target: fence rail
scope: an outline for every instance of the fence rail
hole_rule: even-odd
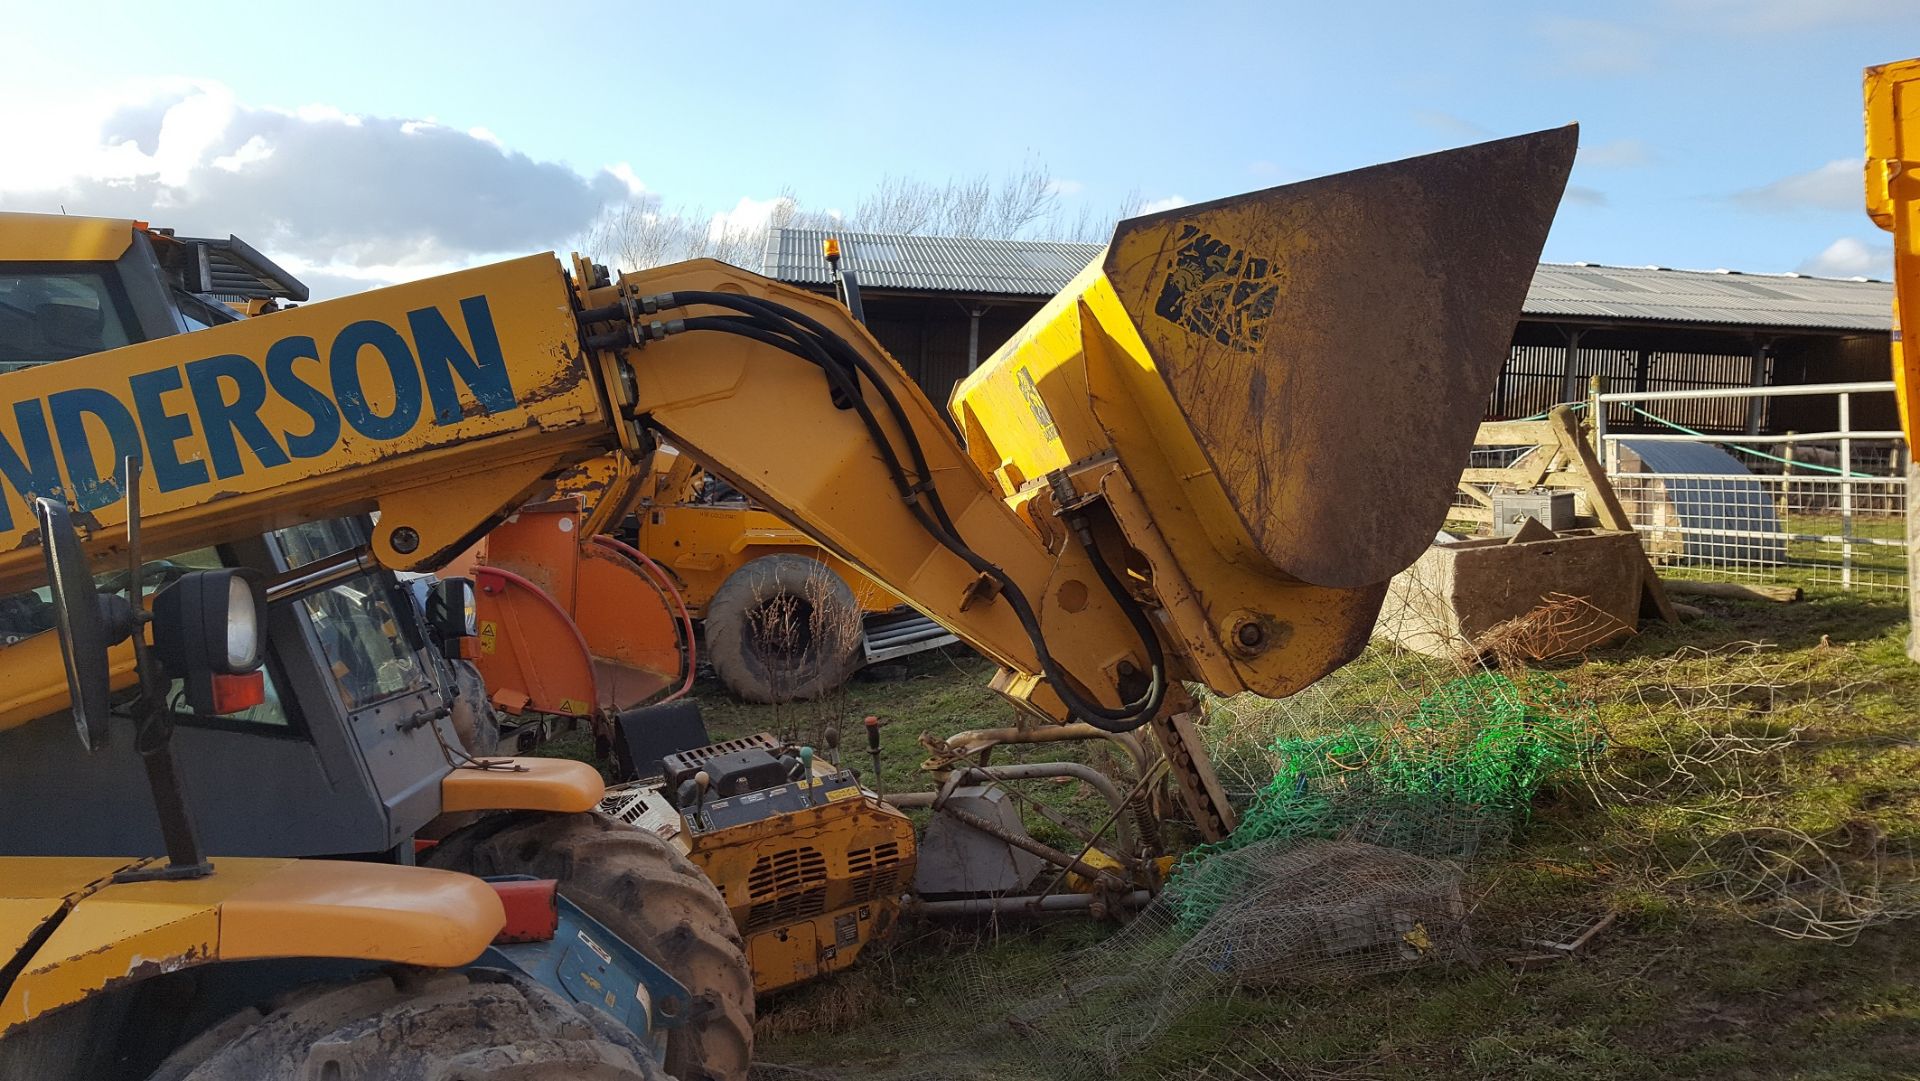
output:
[[[1908,591],[1905,460],[1910,451],[1898,431],[1853,429],[1853,398],[1894,393],[1891,381],[1796,386],[1597,393],[1589,410],[1603,467],[1650,556],[1667,575],[1735,580],[1788,581],[1866,590]],[[1661,403],[1787,397],[1831,396],[1839,422],[1833,430],[1772,435],[1703,433],[1662,415]],[[1608,416],[1620,407],[1661,430],[1637,435],[1608,432]]]

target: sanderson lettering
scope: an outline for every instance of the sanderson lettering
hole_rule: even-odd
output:
[[[22,497],[61,490],[63,464],[74,504],[82,511],[96,510],[121,498],[118,476],[98,472],[96,450],[111,446],[110,462],[142,454],[160,491],[171,492],[332,453],[347,429],[377,443],[396,440],[413,431],[428,410],[436,427],[457,423],[468,414],[459,396],[462,385],[486,417],[519,408],[486,296],[472,296],[457,303],[470,352],[441,309],[429,306],[406,313],[406,333],[384,322],[364,319],[341,328],[327,344],[301,334],[278,339],[261,357],[221,354],[132,375],[124,398],[104,389],[80,386],[12,404],[17,439],[0,431],[0,481]],[[383,370],[395,389],[394,400],[383,414],[365,396],[365,373]],[[291,406],[304,420],[280,428],[261,415],[272,402]],[[205,438],[207,457],[182,458],[179,444],[198,433]],[[0,499],[0,531],[13,529],[11,500]]]

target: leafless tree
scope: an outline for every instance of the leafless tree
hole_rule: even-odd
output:
[[[1065,214],[1058,188],[1043,163],[1030,158],[1016,170],[996,179],[984,173],[936,182],[895,175],[884,175],[850,215],[806,209],[791,189],[782,190],[766,220],[743,224],[696,206],[668,209],[652,195],[607,210],[577,245],[596,260],[625,269],[641,269],[687,259],[712,258],[750,269],[759,269],[770,230],[783,227],[820,228],[915,235],[1104,242],[1116,221],[1137,213],[1143,200],[1133,191],[1113,213],[1102,215],[1083,203]]]

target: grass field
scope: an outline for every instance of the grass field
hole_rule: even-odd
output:
[[[1682,627],[1654,627],[1623,645],[1554,672],[1596,705],[1608,742],[1596,770],[1546,790],[1512,846],[1476,866],[1470,880],[1479,966],[1455,965],[1328,986],[1222,997],[1180,1019],[1125,1077],[1400,1078],[1920,1078],[1920,923],[1892,918],[1920,906],[1914,852],[1920,845],[1920,669],[1903,658],[1904,604],[1819,592],[1794,606],[1705,601],[1706,616]],[[1072,919],[1049,924],[908,926],[886,950],[846,974],[763,1002],[761,1058],[832,1078],[835,1066],[889,1053],[955,989],[957,955],[991,970],[1093,943],[1111,928]],[[888,791],[920,787],[918,735],[1002,724],[1011,714],[984,686],[990,667],[971,656],[915,657],[898,682],[857,682],[833,701],[764,710],[728,704],[713,689],[702,696],[715,737],[768,728],[822,743],[826,726],[848,733],[848,764],[865,762],[858,719],[871,712],[888,719],[883,779]],[[1577,957],[1522,971],[1506,963],[1526,929],[1558,917],[1617,912],[1616,922]],[[1391,692],[1392,673],[1369,657],[1340,693]]]

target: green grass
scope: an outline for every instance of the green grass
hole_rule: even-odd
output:
[[[1116,1078],[1214,1077],[1491,1078],[1920,1078],[1920,922],[1872,925],[1846,943],[1784,937],[1791,907],[1820,897],[1816,881],[1800,874],[1743,903],[1716,883],[1765,865],[1766,851],[1740,846],[1740,838],[1807,835],[1828,845],[1832,867],[1868,898],[1913,896],[1920,822],[1920,668],[1904,659],[1905,605],[1897,601],[1817,590],[1795,605],[1691,599],[1706,615],[1679,627],[1652,626],[1624,644],[1553,672],[1594,702],[1609,735],[1596,786],[1574,778],[1546,790],[1512,846],[1476,866],[1470,881],[1480,962],[1297,990],[1224,997],[1186,1015]],[[849,972],[762,1002],[761,1058],[785,1064],[858,1064],[922,1025],[947,1022],[971,967],[990,972],[1044,964],[1112,930],[1078,919],[1044,924],[911,925]],[[766,729],[817,740],[829,724],[846,734],[846,762],[866,767],[860,719],[870,712],[887,719],[882,777],[889,791],[927,788],[918,736],[1009,723],[1012,711],[984,687],[991,666],[974,658],[914,657],[899,682],[857,682],[834,701],[764,710],[727,703],[710,687],[700,696],[716,737]],[[1578,957],[1520,972],[1506,963],[1526,927],[1557,916],[1618,911],[1618,921]],[[1337,700],[1352,706],[1395,693],[1419,663],[1372,651],[1338,681]],[[1675,748],[1697,756],[1738,738],[1763,751],[1677,774]],[[1230,1051],[1237,1072],[1202,1065]],[[1764,643],[1760,653],[1734,655],[1743,643]]]

